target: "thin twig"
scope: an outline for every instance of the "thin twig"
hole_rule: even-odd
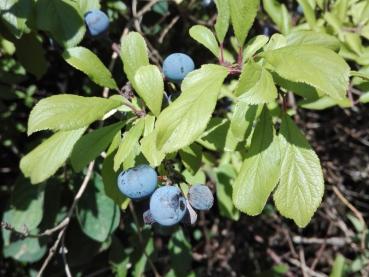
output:
[[[169,31],[170,31],[180,18],[181,17],[177,15],[177,16],[174,17],[171,21],[163,30],[160,35],[160,36],[158,40],[159,43],[162,43],[165,37]]]
[[[300,266],[302,274],[304,277],[308,277],[307,269],[308,267],[306,265],[304,252],[302,248],[300,248],[299,251]]]
[[[37,277],[41,277],[45,270],[47,266],[48,265],[55,254],[58,248],[60,242],[65,233],[66,230],[69,224],[71,218],[74,212],[74,210],[78,202],[86,189],[93,172],[93,168],[95,163],[95,161],[93,161],[89,164],[86,175],[76,195],[75,196],[71,206],[66,217],[64,221],[62,222],[67,221],[64,226],[59,233],[57,238],[52,247],[50,248],[49,253],[37,275]]]
[[[64,264],[64,266],[65,272],[67,277],[72,277],[72,276],[69,266],[67,262],[66,255],[65,238],[65,233],[62,237],[61,242],[61,252]]]
[[[136,17],[142,17],[144,14],[145,13],[149,11],[153,5],[154,5],[160,0],[152,0],[142,8],[136,15]]]
[[[360,246],[362,251],[366,250],[365,249],[365,242],[366,230],[365,225],[366,227],[365,221],[361,213],[347,200],[336,186],[333,186],[332,188],[334,192],[341,201],[344,204],[351,210],[361,223],[363,227],[363,230],[361,236],[361,244]]]
[[[307,238],[299,236],[294,236],[292,239],[294,243],[299,244],[323,244],[332,245],[336,246],[341,247],[347,244],[351,243],[351,239],[345,237],[341,237],[321,238]]]
[[[318,277],[327,277],[327,275],[325,274],[316,272],[310,269],[309,267],[302,265],[300,261],[296,259],[292,258],[288,258],[287,261],[296,266],[300,266],[298,267],[304,266],[304,268],[307,274],[309,274],[309,276]]]

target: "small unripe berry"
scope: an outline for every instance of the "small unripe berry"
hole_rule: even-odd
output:
[[[201,210],[208,210],[213,206],[214,198],[212,193],[208,187],[204,185],[197,184],[192,186],[191,186],[188,193],[188,198],[189,202],[194,209]]]

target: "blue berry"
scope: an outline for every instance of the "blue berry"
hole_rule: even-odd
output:
[[[263,34],[266,36],[270,36],[271,34],[271,30],[269,26],[263,26]]]
[[[84,17],[85,23],[89,32],[89,34],[93,37],[98,37],[103,35],[107,33],[109,25],[109,19],[107,15],[103,12],[99,10],[91,10],[86,13]]]
[[[298,5],[296,10],[297,14],[302,15],[304,14],[304,10],[302,6],[300,5]]]
[[[186,200],[182,194],[179,188],[172,186],[164,186],[157,189],[152,195],[150,201],[150,209],[151,215],[154,220],[161,225],[166,226],[171,226],[176,224],[180,222],[186,213]]]
[[[188,198],[190,203],[192,207],[198,210],[208,210],[213,206],[214,198],[212,193],[208,187],[204,185],[197,184],[190,187],[188,194]]]
[[[188,73],[194,70],[195,66],[193,61],[192,58],[185,54],[181,53],[174,53],[165,58],[165,59],[163,63],[163,69],[165,77],[169,80],[176,83],[180,83],[185,77]]]
[[[134,167],[120,173],[118,177],[118,187],[121,192],[126,196],[134,200],[139,200],[148,197],[153,193],[156,188],[157,184],[157,174],[155,170],[151,167],[147,165],[140,165],[135,167]]]

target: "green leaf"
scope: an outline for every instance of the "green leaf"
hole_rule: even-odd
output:
[[[183,177],[184,177],[187,184],[204,184],[206,181],[206,176],[204,172],[205,171],[199,170],[194,174],[189,171],[186,168],[182,173]]]
[[[268,15],[272,18],[273,22],[275,23],[282,34],[288,34],[290,31],[292,25],[291,22],[291,16],[286,7],[284,4],[280,4],[280,2],[276,0],[263,0],[263,6]]]
[[[201,165],[202,159],[202,147],[199,145],[195,143],[191,144],[191,145],[184,148],[179,151],[180,156],[183,164],[190,173],[195,174],[199,169]]]
[[[351,71],[350,72],[350,76],[358,77],[362,79],[367,80],[369,81],[369,73],[367,72]]]
[[[111,99],[107,99],[96,97],[85,97],[68,94],[59,94],[61,95],[56,95],[40,100],[32,110],[28,122],[28,135],[41,130],[72,130],[87,126],[93,122],[101,118],[108,112],[121,105],[121,102]]]
[[[221,43],[223,43],[225,37],[229,27],[230,15],[228,0],[215,0],[215,2],[217,9],[217,14],[218,12],[217,19],[215,25],[215,29],[218,40]]]
[[[359,101],[362,103],[369,103],[369,92],[364,92],[366,93],[361,94],[359,98]]]
[[[260,4],[260,0],[229,0],[231,21],[236,36],[239,43],[239,47],[243,47],[248,33],[251,28],[257,13]]]
[[[347,47],[354,53],[358,55],[361,55],[363,51],[363,47],[360,35],[355,33],[349,33],[345,32],[343,36],[344,37],[344,41]]]
[[[157,137],[157,145],[158,149],[166,153],[173,152],[193,143],[202,133],[205,129],[208,122],[215,107],[222,83],[228,74],[227,68],[221,66],[208,64],[210,65],[203,65],[200,69],[190,72],[182,83],[182,92],[180,96],[164,110],[159,116],[156,123]]]
[[[223,216],[229,218],[233,220],[238,220],[240,215],[238,210],[235,207],[232,200],[232,195],[234,179],[236,178],[236,173],[232,166],[228,164],[221,164],[216,170],[216,190],[217,202],[220,213]]]
[[[143,99],[145,103],[153,113],[154,115],[158,116],[161,110],[162,103],[164,91],[164,86],[163,77],[160,71],[157,66],[153,65],[147,65],[139,68],[136,72],[134,77],[135,87],[137,94]]]
[[[3,217],[3,221],[11,225],[15,230],[19,231],[23,231],[25,229],[22,227],[26,226],[28,230],[32,230],[36,228],[40,223],[43,217],[43,213],[44,195],[45,186],[33,186],[25,179],[21,177],[16,180],[15,186],[12,192],[11,196],[10,207],[4,212]],[[4,244],[9,244],[10,233],[11,232],[3,230],[3,232],[10,232],[6,236],[3,233],[4,240]],[[4,237],[8,237],[7,239]]]
[[[335,100],[328,96],[324,96],[317,99],[311,98],[313,99],[308,99],[297,102],[299,106],[306,109],[319,110],[324,110],[324,109],[338,105],[341,107],[345,108],[352,107],[352,102],[347,98],[340,100]]]
[[[72,152],[71,157],[71,163],[75,171],[79,172],[91,161],[98,157],[108,146],[111,142],[117,133],[123,126],[125,122],[120,122],[95,130],[83,136],[75,145]]]
[[[296,31],[291,33],[286,36],[288,45],[314,45],[328,48],[335,51],[339,49],[340,45],[340,44],[339,40],[335,37],[324,33],[320,33],[312,31],[307,31],[303,30],[301,31]]]
[[[226,142],[226,138],[225,134],[228,132],[230,124],[229,120],[224,118],[213,117],[209,122],[207,127],[205,131],[203,133],[201,137],[202,138],[197,139],[197,142],[207,149],[214,151],[222,152],[224,150]]]
[[[83,47],[75,47],[67,49],[63,54],[63,57],[70,65],[83,72],[94,82],[99,85],[103,87],[113,88],[111,89],[117,88],[117,84],[112,77],[111,73],[94,53],[88,49]]]
[[[101,8],[100,1],[101,0],[77,0],[79,6],[79,10],[80,10],[82,15],[85,15],[88,11],[93,10],[99,9]]]
[[[47,250],[47,246],[46,243],[42,243],[40,239],[34,238],[26,238],[23,240],[20,239],[13,242],[8,245],[4,245],[3,252],[4,257],[7,258],[11,257],[16,260],[20,262],[27,263],[33,263],[39,261],[45,254]],[[35,230],[29,233],[36,234],[39,230]]]
[[[145,269],[148,261],[148,257],[151,257],[154,253],[155,249],[154,246],[154,242],[152,234],[148,229],[143,229],[142,234],[143,241],[141,244],[138,237],[134,235],[132,245],[135,245],[135,253],[132,254],[132,256],[135,256],[136,260],[132,260],[132,264],[135,266],[132,268],[132,272],[131,276],[136,277],[140,277],[144,276]]]
[[[31,33],[29,34],[25,34],[19,39],[14,40],[16,48],[16,55],[18,59],[24,67],[26,71],[31,73],[39,79],[45,74],[48,66],[45,56],[45,52],[43,48],[41,43],[35,34]],[[32,53],[32,55],[29,54]]]
[[[116,151],[115,153],[112,149],[116,148],[115,149],[119,146],[120,138],[120,131],[118,139],[119,137],[118,143],[117,143],[108,149],[113,151],[112,152],[108,154],[104,160],[101,173],[104,184],[104,186],[105,194],[113,200],[121,209],[125,209],[127,204],[129,203],[129,199],[123,196],[121,192],[119,190],[117,184],[117,178],[119,174],[119,172],[114,171],[113,167],[114,163],[114,158]]]
[[[188,276],[188,274],[192,268],[192,256],[191,252],[192,248],[190,242],[187,240],[183,231],[180,227],[171,237],[168,246],[171,262],[171,267],[174,271],[175,275],[173,276]]]
[[[276,34],[273,34],[269,41],[264,47],[264,51],[269,51],[281,48],[286,46],[287,45],[287,41],[286,37],[278,33],[274,33]]]
[[[84,233],[92,239],[100,242],[104,242],[115,230],[118,226],[120,219],[120,210],[113,200],[106,196],[103,191],[103,184],[100,176],[97,175],[94,179],[94,185],[88,186],[85,192],[78,203],[77,218]]]
[[[117,171],[120,167],[123,162],[129,157],[133,150],[135,145],[138,144],[139,139],[141,136],[143,132],[144,126],[144,119],[139,119],[133,127],[126,132],[125,133],[122,139],[117,152],[114,158],[114,170]]]
[[[149,114],[144,117],[145,125],[143,135],[144,137],[150,134],[154,130],[155,120],[156,119],[155,116],[149,115]]]
[[[130,255],[133,250],[131,247],[129,248],[124,245],[123,244],[120,240],[120,239],[115,236],[112,237],[112,242],[111,246],[109,250],[109,262],[111,266],[112,272],[116,277],[125,277],[128,275],[128,271],[130,266],[129,264],[130,260]]]
[[[308,0],[297,0],[299,4],[300,4],[303,9],[304,14],[307,22],[312,30],[313,28],[314,30],[316,23],[316,18],[314,9],[310,4]]]
[[[33,7],[33,0],[21,0],[23,1],[16,0],[5,0],[0,2],[0,14],[1,18],[10,31],[18,40],[27,29],[27,24],[26,26],[27,19],[31,16]]]
[[[140,142],[141,146],[141,151],[144,156],[150,164],[151,166],[155,167],[159,166],[165,157],[165,155],[162,151],[158,150],[156,144],[157,146],[156,140],[157,142],[157,133],[158,132],[154,131],[153,132],[144,137]]]
[[[280,182],[274,194],[274,201],[277,208],[282,215],[293,220],[300,227],[305,227],[308,223],[321,202],[324,191],[324,181],[319,159],[301,132],[288,115],[283,115],[279,138],[281,153],[281,163]]]
[[[167,14],[169,11],[169,5],[167,0],[160,0],[152,7],[152,11],[153,11],[163,16]]]
[[[20,163],[20,167],[24,175],[31,178],[31,183],[36,184],[44,181],[56,172],[59,167],[61,167],[69,156],[75,144],[85,131],[85,128],[69,131],[61,131],[53,135],[42,143],[21,159]]]
[[[71,0],[38,0],[36,3],[36,17],[37,27],[41,30],[50,32],[52,35],[58,42],[66,47],[74,47],[81,41],[85,33],[86,29],[79,11],[78,2]]]
[[[337,33],[338,36],[340,40],[343,40],[343,37],[344,33],[342,29],[341,31],[342,23],[334,14],[329,12],[325,12],[324,14],[324,18],[327,23],[327,25],[331,27],[335,33]]]
[[[275,83],[286,90],[294,93],[302,97],[307,99],[311,99],[315,100],[319,98],[320,97],[324,96],[324,93],[319,92],[313,87],[307,84],[303,83],[293,82],[280,77],[277,73],[273,73],[273,79]]]
[[[334,262],[331,273],[330,273],[329,277],[340,277],[345,276],[345,257],[340,254],[338,254],[335,259]]]
[[[242,211],[250,215],[256,215],[261,213],[269,196],[274,189],[278,182],[280,171],[280,152],[278,138],[274,133],[272,118],[267,108],[265,106],[254,131],[251,143],[250,149],[248,152],[233,186],[233,201],[235,206]]]
[[[256,117],[257,111],[259,106],[253,105],[249,105],[243,102],[239,102],[237,103],[236,103],[230,125],[230,129],[234,136],[237,141],[240,142],[244,141],[250,134],[252,129],[253,123]]]
[[[259,50],[267,43],[269,39],[267,36],[263,35],[258,35],[248,42],[245,49],[244,48],[243,57],[243,62],[245,62],[252,58],[255,53]]]
[[[122,37],[121,44],[121,51],[120,55],[123,62],[124,67],[124,71],[127,75],[128,79],[132,84],[134,88],[136,88],[134,78],[136,71],[142,66],[150,65],[149,64],[148,52],[145,40],[139,33],[135,32],[131,32]]]
[[[218,58],[219,58],[220,49],[216,39],[212,31],[206,27],[201,25],[196,25],[192,27],[191,27],[189,31],[190,36],[195,40],[204,46],[208,49]]]
[[[346,19],[347,14],[348,10],[349,1],[347,0],[337,0],[339,1],[335,1],[334,5],[332,10],[335,15],[337,16],[340,21],[344,22]]]
[[[253,105],[268,103],[273,101],[278,97],[277,89],[274,84],[273,77],[265,68],[258,64],[251,61],[244,66],[241,74],[238,86],[237,87],[235,93],[238,97],[238,101]]]
[[[272,66],[273,70],[285,79],[296,82],[302,82],[310,85],[320,90],[335,99],[339,100],[345,98],[346,93],[349,83],[349,76],[350,68],[347,64],[341,57],[331,50],[317,46],[290,46],[270,51],[264,52],[261,56],[265,58],[268,63]]]

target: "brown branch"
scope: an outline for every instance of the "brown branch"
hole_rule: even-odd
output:
[[[347,200],[336,186],[333,186],[332,188],[334,192],[341,201],[344,204],[351,210],[361,223],[363,227],[363,230],[361,236],[361,244],[360,246],[362,251],[366,250],[365,249],[365,244],[366,230],[365,225],[366,227],[365,221],[362,214]]]
[[[165,37],[169,31],[170,31],[180,18],[181,17],[177,15],[177,16],[174,17],[171,21],[163,30],[160,35],[160,36],[158,40],[159,43],[162,43]]]
[[[56,240],[51,248],[50,247],[49,253],[47,257],[43,263],[37,275],[37,277],[41,277],[45,270],[47,266],[48,265],[55,254],[68,226],[71,218],[74,212],[76,206],[83,194],[86,189],[90,179],[92,176],[95,161],[93,161],[89,164],[86,175],[76,195],[75,196],[71,206],[66,217],[60,225],[65,221],[67,222],[61,229]]]

